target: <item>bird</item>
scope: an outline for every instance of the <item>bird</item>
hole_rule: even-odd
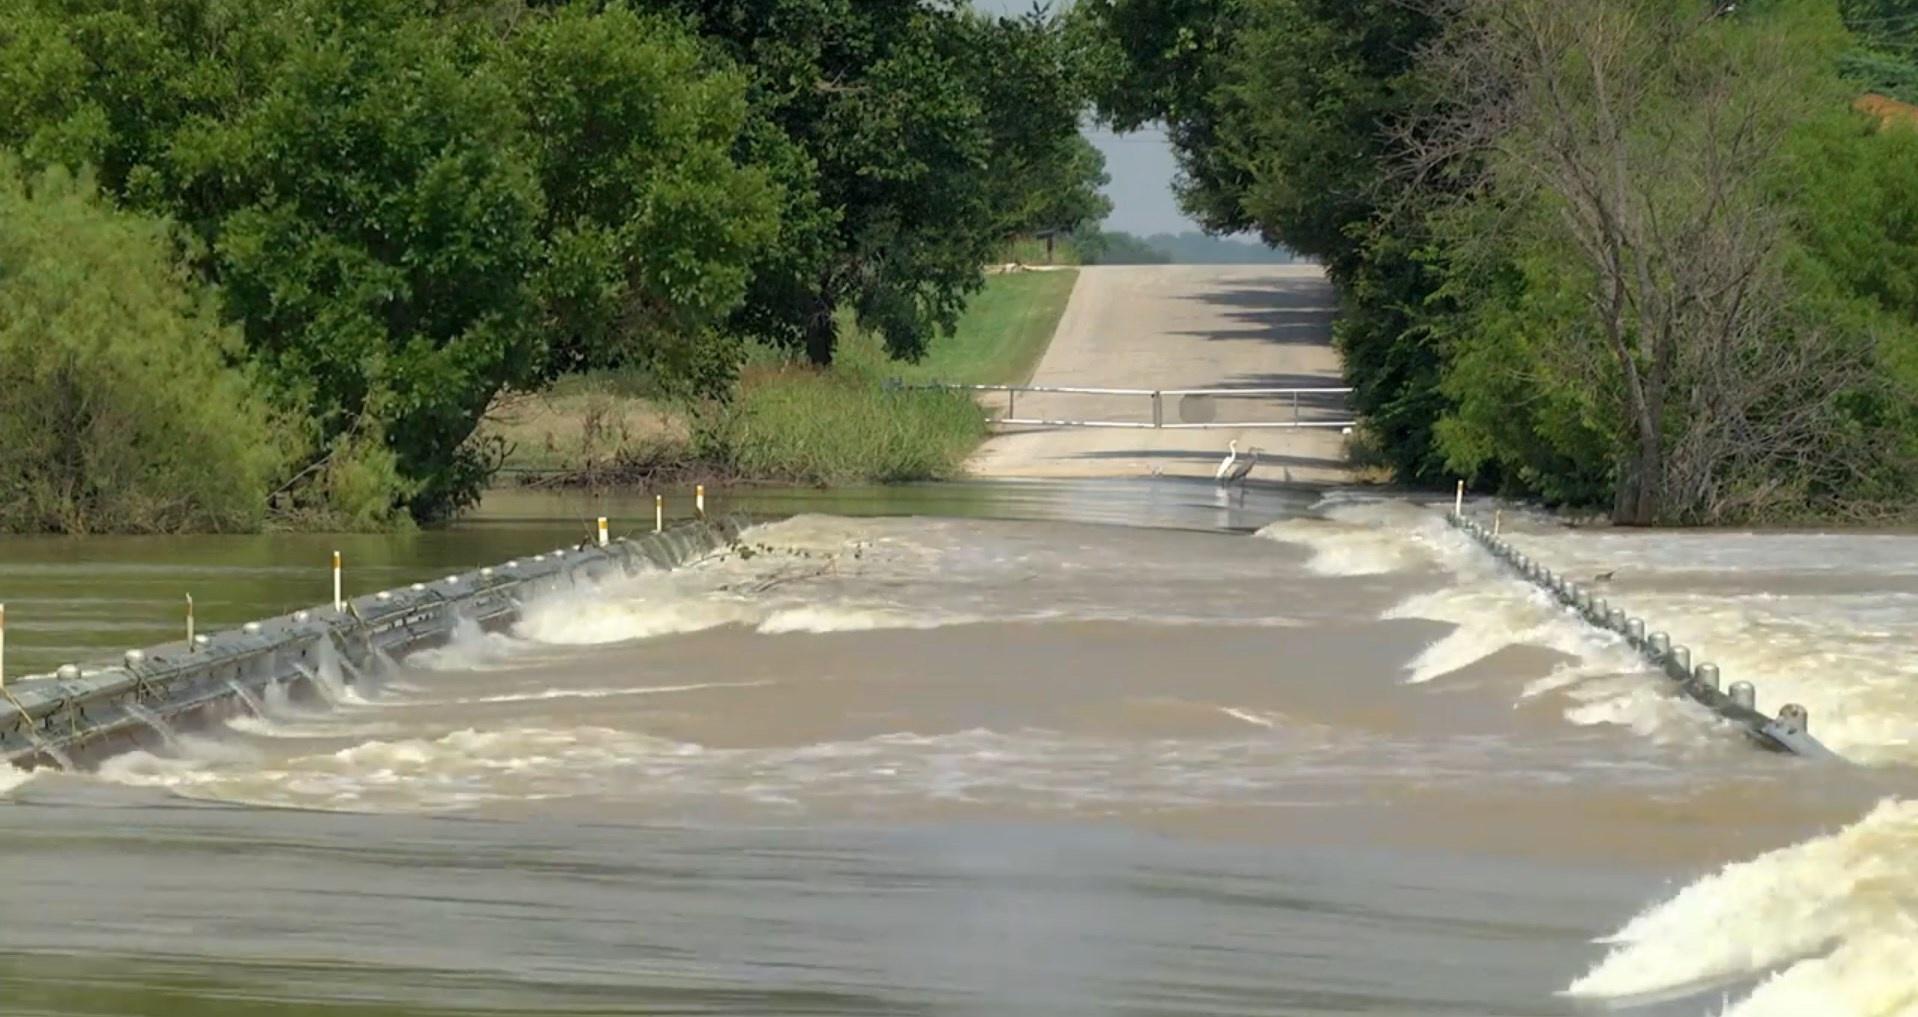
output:
[[[1256,464],[1259,450],[1256,446],[1249,448],[1247,457],[1241,459],[1238,454],[1236,439],[1228,443],[1229,454],[1220,464],[1215,474],[1216,481],[1221,485],[1231,485],[1243,482]]]
[[[1609,582],[1615,577],[1617,569],[1607,571],[1598,574],[1593,577],[1594,583],[1604,583]]]
[[[1237,458],[1237,441],[1234,439],[1228,442],[1228,454],[1220,463],[1215,473],[1215,480],[1223,483],[1229,470],[1233,467]]]

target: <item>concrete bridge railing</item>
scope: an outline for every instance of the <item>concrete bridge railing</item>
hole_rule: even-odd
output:
[[[216,707],[237,708],[237,701],[276,682],[293,686],[312,679],[329,655],[361,673],[386,658],[445,642],[463,618],[491,629],[510,624],[530,599],[574,586],[680,566],[735,541],[743,523],[730,519],[698,522],[638,537],[568,547],[397,589],[387,590],[244,625],[240,628],[127,652],[119,663],[61,666],[54,674],[28,677],[0,688],[0,758],[17,766],[72,765],[76,757],[101,755],[133,744],[150,732],[153,718],[169,720]]]
[[[1719,668],[1712,663],[1694,663],[1690,648],[1673,644],[1666,632],[1650,631],[1647,621],[1630,615],[1575,580],[1553,572],[1515,548],[1499,534],[1496,518],[1490,527],[1466,514],[1461,501],[1447,517],[1448,521],[1526,581],[1539,588],[1590,625],[1617,634],[1644,657],[1652,667],[1676,683],[1680,692],[1740,727],[1752,741],[1770,750],[1820,758],[1837,758],[1810,734],[1808,712],[1799,704],[1785,704],[1774,718],[1757,711],[1757,691],[1751,682],[1737,681],[1724,688]]]

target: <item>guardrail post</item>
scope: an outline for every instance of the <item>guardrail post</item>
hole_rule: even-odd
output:
[[[1300,421],[1300,410],[1299,395],[1298,391],[1294,390],[1292,395],[1293,427],[1298,428]]]
[[[1017,392],[1016,388],[1011,387],[1007,388],[1008,402],[1007,418],[1011,418],[1016,417],[1016,396]]]
[[[1154,390],[1151,396],[1153,407],[1153,428],[1158,429],[1163,428],[1163,410],[1162,391]]]

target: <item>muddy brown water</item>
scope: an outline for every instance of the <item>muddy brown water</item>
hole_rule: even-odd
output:
[[[0,1014],[1472,1014],[1911,1013],[1918,989],[1900,957],[1918,887],[1901,860],[1918,839],[1902,738],[1917,714],[1896,647],[1917,628],[1918,540],[1894,536],[1589,534],[1516,518],[1514,539],[1550,566],[1619,568],[1616,596],[1724,658],[1727,674],[1790,690],[1856,766],[1821,768],[1751,750],[1602,638],[1511,581],[1424,506],[1390,497],[1270,490],[1229,497],[1204,484],[1159,480],[759,493],[713,506],[759,513],[754,552],[533,605],[511,633],[469,632],[330,704],[269,695],[262,711],[106,760],[93,772],[0,778]],[[651,501],[509,495],[448,530],[364,538],[5,539],[0,559],[14,673],[171,637],[182,586],[214,627],[326,599],[326,556],[342,549],[353,589],[379,588],[554,547],[606,512],[617,529],[650,527]]]

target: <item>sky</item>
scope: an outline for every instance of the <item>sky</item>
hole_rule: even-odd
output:
[[[1105,191],[1115,208],[1104,224],[1106,229],[1143,235],[1196,231],[1198,226],[1178,209],[1171,185],[1177,168],[1172,151],[1160,131],[1148,130],[1120,136],[1101,128],[1089,127],[1086,134],[1105,156],[1110,182]],[[996,13],[1018,14],[1030,9],[1032,0],[973,0],[975,8]]]

